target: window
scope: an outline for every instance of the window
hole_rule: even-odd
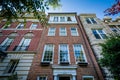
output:
[[[78,36],[78,33],[77,28],[72,27],[71,30],[71,35],[74,36]]]
[[[83,48],[81,44],[74,44],[73,49],[74,49],[74,53],[76,61],[77,62],[86,62],[84,55],[84,53]]]
[[[72,17],[67,17],[67,21],[72,21],[71,18]]]
[[[49,27],[48,36],[55,36],[55,32],[56,28],[52,27],[50,29]]]
[[[60,30],[60,36],[67,36],[66,28],[65,27],[61,27]]]
[[[89,24],[97,24],[97,23],[94,18],[86,18],[86,22]]]
[[[6,70],[5,73],[14,73],[17,66],[19,62],[19,60],[11,60],[8,65]]]
[[[94,80],[94,77],[92,76],[83,76],[83,80]]]
[[[67,44],[60,44],[59,47],[59,52],[60,56],[59,54],[60,58],[60,62],[69,62],[68,49],[68,48]]]
[[[34,22],[31,26],[31,29],[36,29],[38,25],[35,23]]]
[[[47,76],[39,76],[38,75],[37,80],[47,80]]]
[[[24,51],[28,49],[31,39],[27,38],[23,38],[18,47],[17,45],[14,50],[19,51]]]
[[[65,17],[60,17],[60,22],[65,22]]]
[[[24,28],[24,23],[20,23],[17,27],[17,29],[21,29]]]
[[[114,32],[119,32],[119,27],[114,25],[110,25],[110,29]]]
[[[53,21],[56,22],[58,22],[58,17],[54,17]]]
[[[1,43],[0,48],[1,49],[5,51],[9,48],[10,44],[12,43],[14,39],[12,38],[7,38]]]
[[[45,44],[44,51],[43,60],[41,61],[46,62],[51,62],[53,58],[53,48],[54,50],[53,44],[47,44],[46,46]]]
[[[99,30],[93,29],[92,32],[96,38],[97,39],[106,39],[107,37],[105,33],[104,33],[102,29],[97,29]]]

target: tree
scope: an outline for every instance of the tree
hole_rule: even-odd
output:
[[[120,80],[120,34],[114,34],[116,35],[112,35],[104,42],[106,43],[100,44],[102,48],[102,54],[103,56],[100,60],[100,62],[101,66],[106,67],[110,70],[113,75],[115,79],[116,80]]]
[[[1,0],[0,3],[0,17],[6,18],[8,22],[11,22],[11,19],[16,19],[16,21],[18,17],[22,17],[23,19],[23,15],[26,13],[34,13],[35,18],[38,18],[41,24],[43,25],[47,24],[48,21],[45,13],[45,10],[48,10],[51,5],[54,9],[55,8],[60,6],[60,0]]]
[[[104,11],[105,15],[114,15],[120,13],[120,0],[115,0],[115,2],[112,6],[112,7],[107,9]]]

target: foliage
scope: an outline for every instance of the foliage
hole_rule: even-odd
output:
[[[60,6],[60,0],[1,0],[0,3],[0,17],[6,18],[8,22],[9,21],[10,22],[13,18],[17,20],[18,17],[24,17],[22,16],[26,13],[34,13],[35,18],[38,18],[40,22],[44,25],[45,24],[47,24],[47,18],[45,12],[45,10],[48,10],[50,6],[54,7],[55,8]]]
[[[101,44],[100,44],[102,48],[102,54],[103,56],[100,60],[100,64],[104,67],[105,67],[109,68],[115,79],[116,80],[120,80],[120,34],[117,34],[113,35],[109,36],[109,37],[106,41],[105,43]]]
[[[16,72],[15,74],[12,74],[9,78],[8,76],[8,80],[18,80],[18,77]]]
[[[105,15],[114,15],[120,13],[120,0],[115,0],[115,2],[112,6],[112,7],[107,9],[103,12],[105,12]]]

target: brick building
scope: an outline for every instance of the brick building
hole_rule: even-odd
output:
[[[0,21],[0,80],[8,80],[7,78],[15,74],[13,73],[17,73],[18,79],[19,80],[26,80],[28,75],[29,70],[33,60],[34,56],[37,52],[38,46],[39,41],[40,41],[42,30],[42,28],[40,24],[32,15],[27,14],[25,15],[26,19],[26,24],[22,23],[24,22],[24,19],[18,19],[18,21],[12,20],[14,21],[10,24],[9,25],[5,25],[7,20],[3,19]]]
[[[42,33],[41,40],[39,48],[39,53],[36,54],[33,61],[27,80],[104,80],[98,65],[91,49],[83,30],[76,13],[50,13],[48,14],[49,18],[49,24],[50,24],[48,28],[44,28]]]

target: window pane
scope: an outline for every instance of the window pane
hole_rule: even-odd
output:
[[[67,21],[72,21],[71,18],[72,17],[67,17]]]
[[[88,19],[90,18],[86,18],[86,22],[89,24],[91,24],[90,20]]]
[[[38,79],[36,80],[47,80],[47,77],[45,76],[38,76]]]
[[[54,17],[54,21],[53,19],[54,22],[58,22],[58,17]]]
[[[47,44],[49,45],[45,45],[44,52],[44,56],[43,61],[52,61],[53,51],[53,45],[51,44]]]
[[[17,28],[17,29],[21,29],[24,28],[24,23],[20,23]]]
[[[71,28],[71,35],[74,36],[78,36],[77,28]]]
[[[98,30],[99,33],[103,39],[106,39],[107,38],[106,34],[102,31],[104,30]]]
[[[53,28],[49,28],[48,35],[49,36],[55,36],[55,32],[56,28],[52,27]]]
[[[38,25],[34,23],[33,25],[32,23],[31,29],[36,29]]]
[[[97,23],[94,18],[90,18],[93,24],[97,24]]]
[[[92,32],[96,38],[97,39],[101,39],[101,38],[97,31],[96,30],[92,30]]]
[[[62,27],[60,29],[60,36],[66,36],[67,35],[66,28]]]
[[[60,62],[68,62],[68,49],[67,44],[60,44]]]
[[[65,17],[60,17],[60,22],[65,22]]]

